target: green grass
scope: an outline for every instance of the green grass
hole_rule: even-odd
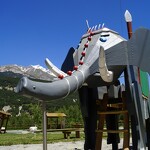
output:
[[[0,134],[0,146],[12,145],[25,144],[41,144],[43,141],[43,137],[42,133],[38,133],[34,134],[33,133],[23,134],[13,134],[8,133],[4,134]],[[81,133],[81,138],[75,138],[75,134],[71,133],[70,139],[64,139],[63,134],[58,132],[59,133],[48,133],[47,136],[47,143],[64,142],[73,141],[84,140],[84,135],[85,134]]]
[[[0,146],[16,145],[21,144],[42,144],[43,142],[43,134],[41,133],[36,133],[20,134],[10,133],[6,133],[4,134],[0,134]],[[71,133],[70,138],[71,139],[64,139],[64,134],[63,136],[62,132],[48,132],[47,135],[47,143],[65,142],[78,141],[84,140],[84,133],[82,132],[80,133],[81,137],[82,138],[75,138],[75,133],[73,132]],[[105,132],[103,135],[103,138],[107,138],[107,134]],[[124,135],[120,134],[120,138],[124,137],[122,136]]]

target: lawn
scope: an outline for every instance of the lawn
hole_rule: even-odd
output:
[[[21,134],[8,133],[4,134],[0,134],[0,146],[9,145],[26,144],[41,144],[43,141],[42,133],[33,133]],[[71,133],[70,139],[64,139],[63,134],[61,132],[57,132],[55,133],[47,133],[47,143],[64,142],[73,141],[84,140],[84,133],[81,133],[81,138],[75,138],[75,134],[73,133]]]

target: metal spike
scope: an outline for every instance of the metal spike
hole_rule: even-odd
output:
[[[86,22],[88,29],[90,28],[89,25],[88,20],[86,20]]]
[[[91,30],[91,28],[89,28],[87,32],[90,32]]]
[[[97,28],[97,24],[94,28],[95,31]]]
[[[94,28],[94,25],[91,29],[92,32]]]
[[[103,29],[105,24],[103,22],[102,27]]]
[[[98,27],[99,30],[101,28],[101,24],[99,24]]]

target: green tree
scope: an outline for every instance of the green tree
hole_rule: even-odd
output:
[[[39,103],[37,104],[29,104],[29,112],[32,118],[32,124],[34,125],[38,125],[36,126],[41,127],[42,119],[42,115],[41,104]]]

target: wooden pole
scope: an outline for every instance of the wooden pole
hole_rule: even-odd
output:
[[[130,39],[132,35],[132,22],[127,22],[127,25],[128,37]]]
[[[42,124],[43,132],[43,150],[47,150],[47,123],[46,110],[46,106],[45,101],[42,101],[42,106],[43,120]]]

